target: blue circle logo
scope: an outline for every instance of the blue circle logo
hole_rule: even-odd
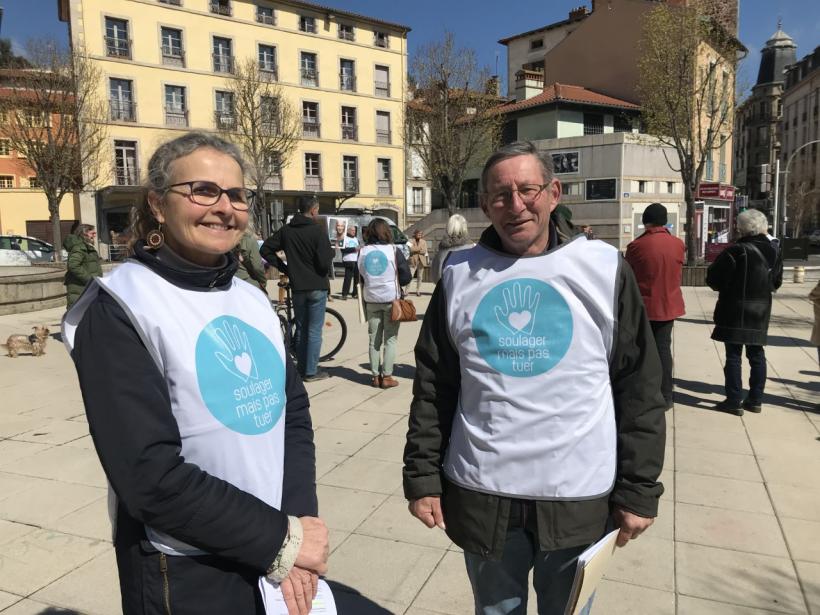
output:
[[[488,292],[480,302],[474,317],[472,329],[480,355],[493,369],[508,376],[529,377],[543,374],[557,365],[568,351],[573,336],[573,319],[568,305],[562,296],[550,285],[542,281],[530,278],[522,278],[501,283]]]
[[[372,276],[380,276],[386,271],[388,264],[388,260],[385,254],[377,249],[367,254],[364,260],[364,265],[366,273]]]
[[[267,432],[277,424],[283,413],[285,402],[285,370],[283,362],[274,345],[262,332],[235,317],[225,315],[211,321],[200,333],[196,345],[195,358],[197,379],[201,397],[211,414],[225,426],[233,431],[247,435],[259,435]]]

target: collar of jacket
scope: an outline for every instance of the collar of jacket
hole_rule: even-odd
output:
[[[664,226],[657,226],[659,227],[645,228],[644,232],[641,236],[660,233],[664,232],[671,235],[668,228]]]
[[[557,214],[553,211],[550,217],[550,222],[548,231],[549,235],[549,241],[545,253],[565,243],[582,232],[562,216]],[[486,247],[499,252],[507,253],[502,244],[499,235],[493,226],[490,226],[482,232],[479,242]]]
[[[134,247],[134,259],[147,266],[153,271],[174,285],[187,290],[206,291],[213,289],[225,290],[230,287],[232,278],[238,267],[238,261],[232,253],[225,254],[221,263],[215,267],[205,267],[189,262],[178,255],[166,245],[155,251],[147,250],[144,241],[138,241]]]
[[[311,225],[315,224],[315,220],[301,213],[295,213],[288,225],[294,227]]]

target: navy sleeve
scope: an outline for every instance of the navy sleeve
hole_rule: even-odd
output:
[[[403,287],[410,283],[412,279],[412,274],[407,261],[403,254],[399,249],[394,252],[396,256],[397,270],[399,285]]]
[[[285,447],[282,510],[289,515],[302,516],[318,516],[318,505],[316,489],[315,448],[308,396],[302,381],[290,356],[286,360],[287,368],[286,393],[287,397],[285,433]]]

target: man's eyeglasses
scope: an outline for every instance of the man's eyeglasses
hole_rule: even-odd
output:
[[[550,184],[548,183],[543,185],[533,184],[527,184],[520,186],[516,190],[506,189],[491,193],[485,193],[486,201],[493,207],[499,208],[512,203],[513,193],[517,192],[520,198],[524,204],[529,205],[533,204]]]
[[[247,211],[252,205],[256,196],[256,192],[250,189],[237,187],[224,189],[214,182],[198,180],[173,184],[166,187],[166,191],[175,192],[187,197],[196,204],[203,206],[211,206],[217,203],[223,194],[227,195],[230,203],[235,210],[242,211]],[[173,190],[171,189],[186,186],[188,190]]]

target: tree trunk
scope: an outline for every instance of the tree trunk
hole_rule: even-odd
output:
[[[687,258],[686,263],[689,267],[695,264],[697,256],[697,230],[695,224],[696,211],[694,195],[689,185],[684,183],[686,210],[686,246]]]
[[[62,242],[59,209],[59,203],[52,198],[48,198],[48,207],[50,214],[50,219],[52,224],[53,242],[55,262],[62,262]]]

